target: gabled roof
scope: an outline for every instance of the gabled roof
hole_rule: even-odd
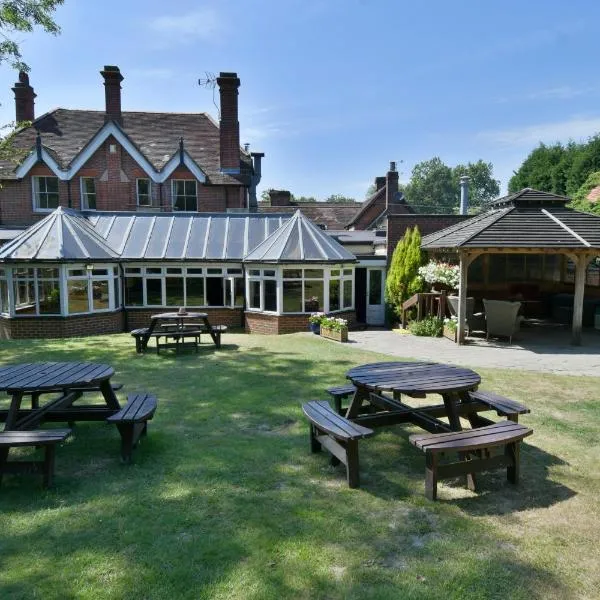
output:
[[[91,261],[114,260],[118,255],[106,243],[104,239],[91,227],[87,220],[76,211],[59,207],[45,218],[23,232],[0,249],[0,259],[7,261],[29,261],[33,260],[48,261]]]
[[[197,260],[218,262],[235,260],[241,262],[244,257],[288,221],[288,215],[268,215],[225,213],[178,214],[168,213],[87,213],[87,218],[94,229],[118,255],[122,260],[145,260],[178,261]]]
[[[422,248],[428,249],[477,248],[521,248],[534,249],[551,248],[574,249],[600,248],[600,216],[565,208],[568,198],[527,188],[517,193],[499,199],[493,203],[490,210],[452,226],[423,237]]]
[[[259,213],[287,213],[292,214],[299,210],[313,222],[318,225],[324,225],[327,229],[338,230],[343,229],[361,207],[361,203],[308,202],[304,202],[293,204],[289,206],[268,206],[259,201],[258,208]]]
[[[190,171],[196,166],[206,177],[207,182],[213,184],[244,185],[252,169],[250,156],[240,149],[240,175],[225,174],[220,171],[220,137],[219,126],[205,113],[177,113],[123,112],[121,126],[113,122],[105,123],[105,111],[74,110],[59,108],[45,114],[34,121],[31,127],[25,128],[14,136],[15,147],[31,152],[29,162],[37,163],[36,134],[40,133],[42,147],[46,154],[45,162],[55,162],[57,171],[68,171],[83,152],[95,149],[94,141],[101,144],[105,138],[102,132],[117,136],[122,135],[126,149],[148,173],[152,177],[157,180],[167,167],[179,165],[180,138],[183,138],[183,146]],[[0,161],[0,179],[17,179],[16,165],[7,161]]]
[[[370,219],[369,225],[381,217],[385,215],[387,209],[386,206],[386,201],[387,185],[384,185],[363,202],[360,209],[345,225],[345,227],[352,227],[373,207],[380,203],[381,207],[381,212],[375,217]],[[398,207],[402,207],[403,211],[410,214],[414,213],[414,211],[407,203],[404,196],[400,191],[400,195],[394,201],[395,213],[398,213]]]
[[[325,232],[317,227],[297,209],[293,217],[279,229],[247,255],[244,262],[270,263],[294,263],[303,262],[326,263],[356,262],[356,257]]]

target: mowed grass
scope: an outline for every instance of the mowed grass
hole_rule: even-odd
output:
[[[360,444],[362,489],[348,490],[342,467],[330,467],[325,454],[311,455],[301,403],[324,396],[325,386],[343,383],[346,370],[355,365],[387,358],[306,334],[270,337],[227,334],[221,351],[206,343],[198,354],[135,355],[132,337],[126,334],[73,340],[0,342],[1,363],[68,360],[106,362],[117,370],[113,381],[126,383],[123,391],[147,390],[159,396],[158,410],[131,466],[120,465],[118,432],[104,423],[77,423],[72,439],[58,449],[55,488],[44,492],[39,477],[6,476],[0,489],[0,598],[7,599],[204,598],[233,600],[334,599],[597,598],[599,586],[600,438],[599,379],[480,369],[484,387],[525,402],[533,411],[521,419],[536,430],[522,450],[522,482],[517,488],[506,483],[503,471],[480,475],[481,493],[469,493],[459,481],[441,483],[438,503],[424,499],[424,455],[408,444],[409,425],[386,429]]]

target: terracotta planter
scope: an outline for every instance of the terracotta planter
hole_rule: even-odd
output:
[[[444,325],[443,330],[443,336],[449,339],[454,342],[458,341],[457,340],[457,329],[452,329]]]
[[[321,331],[320,335],[325,338],[334,340],[340,342],[348,342],[348,330],[346,329],[339,331],[322,327],[321,326]]]

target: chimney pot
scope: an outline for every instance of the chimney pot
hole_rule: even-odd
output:
[[[121,97],[121,82],[124,78],[122,75],[118,66],[114,66],[106,65],[103,71],[100,72],[104,79],[105,93],[105,121],[115,121],[122,124]]]
[[[15,83],[14,87],[12,89],[15,96],[15,118],[16,122],[31,121],[35,120],[34,102],[36,95],[29,83],[29,77],[27,73],[20,71],[18,77],[19,81]]]
[[[460,197],[460,215],[468,215],[469,193],[469,184],[470,178],[467,176],[461,176],[460,179],[461,194]]]
[[[394,172],[395,170],[396,172],[396,163],[395,161],[391,161],[390,164],[390,171]]]

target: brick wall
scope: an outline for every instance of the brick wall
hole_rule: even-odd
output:
[[[394,215],[388,215],[387,242],[387,252],[389,261],[398,242],[403,236],[407,228],[417,225],[422,236],[435,232],[455,224],[471,217],[467,215],[449,215],[409,214],[396,214]]]
[[[272,315],[247,311],[245,314],[245,329],[249,333],[268,335],[274,335],[301,332],[309,330],[308,314],[300,315]],[[351,327],[356,323],[356,315],[354,311],[346,311],[339,313],[334,313],[336,317],[346,319]]]
[[[113,211],[137,211],[136,178],[149,178],[138,164],[111,135],[69,182],[59,181],[59,204],[63,207],[71,206],[76,209],[82,209],[80,177],[93,177],[96,181],[96,206],[98,210]],[[48,212],[34,212],[33,207],[32,176],[49,176],[54,177],[54,173],[43,163],[34,167],[24,179],[16,181],[2,180],[0,190],[0,224],[17,226],[30,225],[47,216]],[[229,186],[207,185],[197,181],[198,212],[224,212],[229,208],[246,208],[246,194],[244,186]],[[175,170],[168,180],[161,184],[151,183],[151,206],[139,210],[160,210],[170,212],[172,208],[172,179],[195,179],[191,172],[184,166]],[[115,152],[109,151],[113,145]]]
[[[57,338],[96,335],[123,332],[123,314],[121,310],[116,312],[64,317],[6,318],[0,318],[0,339],[47,338]]]

